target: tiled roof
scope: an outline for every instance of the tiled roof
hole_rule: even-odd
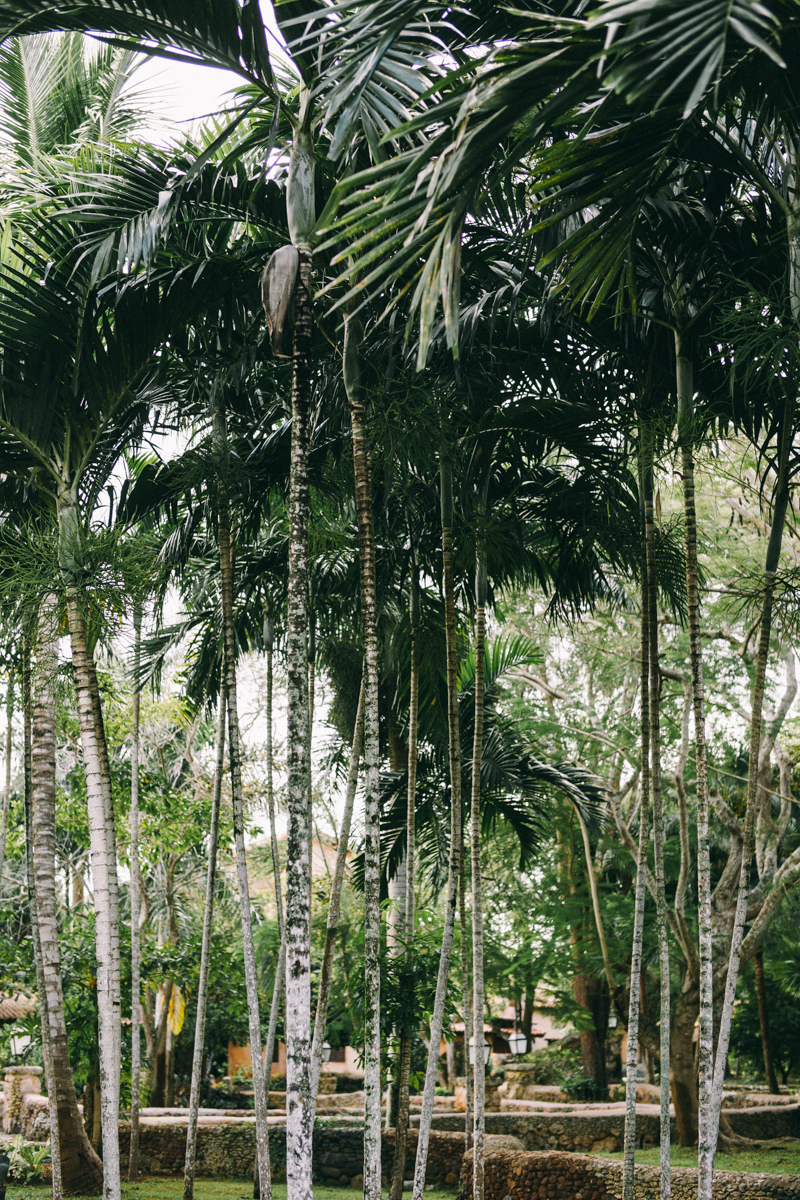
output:
[[[31,1015],[36,1010],[37,1001],[35,996],[22,993],[8,994],[0,993],[0,1022],[19,1020]]]

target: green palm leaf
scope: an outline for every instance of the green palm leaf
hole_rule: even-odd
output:
[[[780,67],[786,66],[780,52],[781,27],[786,21],[786,4],[748,0],[605,0],[589,27],[608,29],[612,63],[607,80],[633,99],[658,89],[655,106],[678,100],[687,117],[709,93],[716,93],[724,74],[745,57],[761,54]]]
[[[73,0],[67,8],[58,0],[0,0],[0,41],[16,35],[57,30],[83,31],[103,30],[128,49],[141,52],[143,46],[163,56],[195,64],[207,64],[233,71],[270,90],[274,87],[265,27],[256,0],[246,0],[243,5],[234,0],[115,0],[114,4],[88,0]]]

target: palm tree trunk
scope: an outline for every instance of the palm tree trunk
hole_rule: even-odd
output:
[[[287,624],[287,792],[286,972],[285,989],[287,1074],[287,1200],[312,1200],[312,1143],[313,1111],[310,1081],[311,1011],[310,962],[310,906],[308,780],[307,576],[308,572],[308,411],[310,387],[311,293],[311,254],[307,245],[300,245],[296,292],[293,359],[291,450],[289,497],[289,558]]]
[[[117,864],[111,850],[114,841],[113,828],[109,829],[109,810],[92,695],[96,677],[91,669],[91,657],[87,648],[83,618],[74,588],[67,593],[67,606],[71,637],[74,684],[79,721],[86,783],[96,930],[98,1025],[101,1114],[105,1200],[121,1200],[118,1137],[119,1102],[119,1061],[118,1054],[120,1013],[119,974],[119,942],[114,923],[119,913],[113,898]]]
[[[28,650],[25,663],[25,780],[24,789],[25,860],[30,920],[39,1005],[43,1063],[47,1093],[52,1165],[52,1200],[61,1200],[62,1192],[59,1130],[48,1002],[49,994],[45,977],[40,930],[39,898],[36,893],[36,866],[47,871],[41,857],[35,865],[34,830],[34,756],[39,767],[42,754],[47,757],[48,751],[55,762],[55,717],[53,705],[51,728],[42,728],[34,722],[30,657]],[[53,781],[52,814],[44,812],[42,818],[53,823],[52,838],[44,837],[51,842],[53,851],[50,885],[42,895],[42,914],[47,928],[54,928],[57,947],[57,906],[54,883],[55,863],[55,799],[54,790],[55,770],[53,765]],[[37,652],[44,647],[41,615]],[[44,744],[36,747],[37,753],[33,756],[36,736],[43,736]],[[52,658],[52,646],[45,648],[45,658]]]
[[[199,1108],[207,1003],[210,950],[215,892],[219,822],[224,761],[225,727],[227,707],[226,689],[223,683],[220,689],[217,739],[211,815],[200,969],[198,985],[196,1023],[192,1065],[184,1172],[184,1200],[192,1200],[193,1196],[196,1155],[198,1112]]]
[[[750,736],[747,805],[742,840],[742,855],[736,909],[730,943],[728,969],[716,1052],[712,1101],[712,1143],[716,1149],[725,1072],[746,914],[751,865],[754,849],[756,805],[758,786],[758,768],[762,734],[763,706],[775,584],[789,499],[789,458],[792,441],[793,407],[791,396],[787,393],[785,401],[780,433],[779,462],[772,522],[765,560],[764,591],[753,693]]]
[[[445,605],[449,748],[451,795],[451,821],[447,887],[441,950],[434,1007],[430,1025],[430,1042],[427,1062],[414,1177],[413,1200],[423,1200],[432,1115],[444,1014],[444,1004],[451,959],[457,901],[460,850],[462,837],[461,780],[461,757],[458,718],[457,678],[458,674],[452,531],[453,513],[452,462],[442,449],[440,460],[443,580]]]
[[[37,654],[36,697],[33,709],[31,759],[32,870],[35,895],[37,954],[48,1093],[51,1117],[51,1143],[54,1169],[53,1186],[54,1198],[63,1190],[68,1194],[97,1194],[102,1190],[103,1167],[88,1140],[82,1118],[79,1113],[69,1057],[61,976],[55,873],[55,759],[56,741],[55,676],[57,664],[55,613],[54,600],[47,599],[42,603]]]
[[[693,364],[686,338],[677,331],[675,336],[679,437],[681,448],[685,523],[687,598],[696,754],[697,854],[700,993],[698,1056],[699,1113],[698,1118],[698,1200],[711,1200],[715,1148],[711,1112],[713,1077],[713,979],[710,846],[709,839],[709,801],[702,646],[700,630],[700,606],[697,555],[697,534],[693,450]]]
[[[769,1092],[773,1094],[780,1094],[780,1089],[776,1075],[773,1061],[768,1008],[764,977],[763,958],[763,953],[760,949],[753,956],[759,1013],[760,1028],[765,1071]]]
[[[481,536],[477,541],[476,595],[475,672],[475,711],[472,765],[471,814],[471,857],[473,960],[473,1010],[476,1015],[476,1026],[482,1023],[484,1000],[483,929],[480,801],[483,740],[484,705],[485,635],[485,608],[487,585],[486,558]],[[485,1068],[480,1040],[475,1037],[474,1087],[473,1192],[473,1200],[483,1200],[484,1191],[485,1115]]]
[[[277,918],[280,942],[276,968],[264,1056],[267,1097],[268,1101],[279,1005],[284,981],[286,950],[286,944],[279,853],[275,817],[273,770],[274,765],[273,744],[273,678],[274,624],[272,616],[268,613],[264,620],[264,638],[267,667],[266,724],[267,730],[266,757],[267,804],[270,824],[270,835]],[[272,1200],[272,1177],[267,1178],[263,1190],[256,1161],[253,1194],[255,1200]]]
[[[415,879],[416,871],[415,844],[416,784],[418,745],[419,675],[419,586],[415,561],[412,567],[410,603],[410,660],[406,845],[406,910],[405,915],[406,937],[404,992],[411,999],[414,988]],[[411,1060],[412,1038],[407,1032],[401,1032],[398,1062],[398,1109],[395,1130],[395,1144],[389,1200],[401,1200],[404,1180],[406,1147],[410,1108],[409,1085]]]
[[[575,810],[581,832],[584,849],[584,856],[594,918],[603,961],[606,980],[612,1005],[616,994],[616,987],[600,906],[597,884],[588,831],[580,811],[576,808]]]
[[[669,1200],[671,1192],[670,1131],[670,979],[667,911],[665,890],[663,804],[660,751],[660,681],[657,607],[658,599],[655,553],[655,531],[653,507],[653,474],[652,445],[648,430],[644,474],[645,510],[645,543],[647,560],[648,625],[649,641],[649,683],[651,774],[653,809],[654,855],[660,977],[660,1128],[661,1200]]]
[[[339,835],[336,861],[330,894],[323,959],[320,973],[311,1060],[311,1090],[315,1103],[318,1090],[327,1015],[332,979],[335,942],[339,926],[341,896],[347,857],[349,837],[364,736],[365,678],[362,677],[350,759],[344,810]]]
[[[233,822],[250,1036],[257,1152],[260,1180],[269,1179],[268,1102],[265,1087],[257,972],[253,936],[244,829],[244,800],[242,782],[242,751],[238,717],[235,638],[233,604],[233,552],[231,541],[228,483],[229,458],[226,421],[219,392],[213,411],[213,437],[217,468],[218,500],[218,532],[220,564],[223,647],[223,679],[227,702]]]
[[[405,939],[406,885],[405,858],[398,863],[394,876],[388,883],[388,905],[385,940],[386,950],[390,959],[397,959],[403,955]],[[394,1027],[387,1037],[386,1103],[384,1121],[384,1130],[396,1128],[399,1099],[399,1075],[400,1035]]]
[[[100,765],[100,778],[103,795],[109,869],[109,904],[112,945],[112,971],[111,982],[115,1008],[113,1031],[115,1042],[115,1056],[114,1060],[115,1078],[114,1087],[118,1097],[120,1088],[121,1042],[121,964],[119,934],[119,897],[115,821],[107,743],[98,681],[93,653],[87,653],[87,669],[97,748]]]
[[[138,1176],[140,1085],[141,1067],[140,1022],[139,1018],[141,985],[140,974],[139,873],[138,862],[139,811],[140,696],[139,687],[139,672],[141,656],[141,607],[137,604],[134,611],[134,669],[133,720],[131,754],[130,860],[131,866],[130,891],[131,937],[131,1123],[128,1180],[135,1183]]]
[[[309,850],[309,877],[312,878],[314,821],[313,816],[313,797],[312,748],[315,701],[315,675],[316,641],[315,618],[313,588],[309,585],[308,608],[308,711],[309,709],[307,748],[308,800]],[[327,863],[320,842],[320,851],[323,856],[323,860]]]
[[[646,554],[643,555],[641,610],[641,785],[640,820],[635,900],[634,931],[631,958],[629,1007],[627,1030],[628,1039],[626,1069],[626,1110],[624,1140],[623,1181],[623,1200],[633,1200],[634,1192],[636,1133],[636,1110],[638,1078],[640,995],[640,982],[642,966],[644,917],[646,893],[647,858],[649,834],[650,764],[649,691],[649,628]],[[644,497],[642,493],[642,510],[644,506]]]
[[[380,877],[379,704],[377,613],[374,524],[369,457],[366,443],[359,352],[362,330],[360,318],[348,316],[345,322],[343,369],[351,419],[359,548],[362,635],[365,657],[364,774],[365,794],[364,941],[365,971],[364,1055],[365,1083],[364,1182],[364,1200],[380,1200],[381,1190],[380,961]]]
[[[2,812],[0,816],[0,895],[2,886],[2,876],[4,864],[11,791],[12,722],[14,707],[14,674],[10,671],[8,679],[6,697],[5,769],[5,783],[3,797]]]
[[[469,1056],[474,1035],[478,1045],[477,1027],[483,1028],[482,1012],[474,1021],[469,951],[470,937],[466,909],[466,876],[462,812],[462,821],[459,857],[458,882],[462,998],[464,1026],[463,1058],[465,1090],[465,1120],[464,1125],[465,1151],[471,1149],[473,1134],[473,1074]]]

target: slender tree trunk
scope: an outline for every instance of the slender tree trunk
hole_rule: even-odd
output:
[[[476,593],[475,668],[475,710],[472,764],[471,819],[472,944],[473,952],[473,1009],[477,1024],[482,1025],[484,1002],[483,928],[480,807],[484,712],[485,628],[485,609],[487,585],[487,569],[482,534],[477,539]],[[474,1086],[473,1193],[473,1200],[483,1200],[484,1191],[485,1117],[485,1069],[482,1050],[477,1035],[475,1039]]]
[[[451,959],[457,901],[459,860],[462,837],[461,778],[461,756],[458,719],[456,618],[452,537],[453,512],[452,463],[443,449],[440,458],[443,570],[446,636],[449,749],[451,793],[451,821],[447,887],[441,950],[434,1007],[430,1025],[430,1039],[423,1095],[414,1179],[413,1200],[423,1200],[432,1115],[444,1014],[444,1004]]]
[[[56,965],[59,966],[57,935],[57,904],[55,887],[55,702],[46,703],[46,714],[43,719],[38,705],[33,707],[30,659],[27,654],[25,668],[26,740],[24,812],[25,816],[25,857],[30,919],[39,1004],[43,1064],[47,1091],[52,1167],[52,1200],[61,1200],[62,1188],[60,1138],[49,1007],[51,996],[45,975],[41,931],[44,924],[46,943],[55,939]],[[37,698],[46,669],[50,675],[50,690],[53,685],[52,632],[47,629],[48,600],[44,600],[40,614],[37,651]],[[34,829],[37,815],[42,821],[44,827],[36,847]],[[37,814],[33,811],[37,792],[44,803]],[[42,886],[41,895],[36,890],[37,869]],[[47,759],[52,759],[52,773],[47,770]],[[47,850],[52,850],[52,863],[47,862]]]
[[[54,601],[48,598],[42,604],[37,655],[36,692],[32,723],[31,774],[33,870],[36,908],[36,931],[41,958],[40,990],[42,1018],[47,1024],[42,1036],[48,1060],[48,1094],[51,1116],[51,1142],[54,1170],[54,1197],[61,1188],[65,1195],[98,1194],[102,1188],[102,1164],[90,1145],[78,1108],[69,1057],[61,976],[55,873],[55,759],[56,737],[55,688],[57,660],[56,642],[57,634]]]
[[[473,1069],[470,1059],[470,1047],[474,1041],[482,1053],[481,1040],[478,1036],[478,1028],[483,1029],[482,1013],[474,1021],[469,948],[470,939],[466,908],[466,876],[462,813],[460,846],[459,851],[459,911],[462,997],[464,1020],[463,1064],[465,1087],[465,1151],[471,1149],[473,1134]]]
[[[587,875],[592,903],[593,913],[604,965],[604,969],[610,997],[612,1004],[616,993],[616,983],[614,979],[613,971],[603,923],[588,831],[580,811],[575,809],[581,831]]]
[[[679,436],[681,446],[685,524],[687,598],[695,737],[697,828],[698,921],[699,926],[700,1002],[698,1056],[699,1113],[698,1118],[698,1200],[711,1200],[714,1156],[713,1127],[711,1108],[713,1077],[713,982],[710,845],[709,840],[709,807],[702,644],[701,640],[693,445],[693,363],[685,336],[675,333]]]
[[[119,1101],[121,1058],[121,967],[119,933],[120,924],[115,821],[107,743],[98,681],[93,653],[88,653],[86,662],[89,685],[89,691],[94,721],[105,815],[105,823],[109,869],[108,891],[112,955],[111,965],[112,969],[111,981],[115,1016],[112,1029],[115,1044],[114,1071],[114,1085],[118,1109]]]
[[[113,829],[109,829],[109,809],[93,702],[93,673],[86,641],[83,618],[74,589],[67,595],[76,701],[80,725],[89,821],[91,866],[94,896],[96,932],[98,1024],[101,1120],[104,1176],[103,1193],[105,1200],[121,1200],[118,1136],[119,1102],[119,1060],[118,1056],[120,1013],[119,972],[119,943],[115,923],[118,919],[118,906],[115,902],[116,862],[111,850],[114,840]]]
[[[525,1052],[530,1053],[533,1048],[534,1040],[532,1034],[533,1012],[533,1006],[535,994],[535,985],[529,991],[527,986],[526,986],[521,1023],[521,1030],[524,1034],[526,1038]]]
[[[286,973],[285,988],[287,1067],[287,1200],[312,1200],[312,1139],[313,1117],[310,1070],[311,1035],[309,821],[308,806],[308,757],[307,584],[308,562],[308,409],[310,388],[311,290],[311,255],[308,246],[300,245],[298,279],[296,288],[293,362],[291,454],[289,497],[289,559],[287,625],[287,797],[288,816],[286,880]]]
[[[227,701],[232,805],[238,888],[242,930],[244,966],[249,1019],[257,1151],[260,1180],[269,1179],[269,1153],[266,1091],[261,1050],[262,1043],[257,971],[254,946],[244,830],[244,801],[242,781],[242,751],[238,715],[235,635],[233,605],[233,551],[231,540],[228,485],[229,455],[225,414],[219,394],[213,411],[214,452],[217,462],[219,555],[220,559],[224,689]]]
[[[403,955],[405,939],[405,917],[407,904],[406,885],[406,865],[404,857],[398,864],[394,877],[388,882],[388,894],[389,904],[387,918],[385,939],[387,952],[390,958],[397,959]],[[396,1127],[399,1102],[399,1074],[400,1036],[396,1028],[387,1037],[387,1059],[386,1104],[384,1122],[385,1131]]]
[[[592,1020],[592,1027],[580,1031],[579,1037],[581,1046],[583,1074],[584,1079],[591,1080],[601,1089],[606,1087],[606,1076],[604,1046],[596,1017],[596,1005],[597,981],[585,975],[578,970],[572,980],[572,990],[576,1003],[587,1011]],[[571,931],[576,962],[580,963],[580,943],[585,935],[583,926],[578,926]]]
[[[131,945],[131,1122],[128,1180],[135,1183],[138,1176],[141,1055],[139,1014],[141,1005],[140,952],[138,839],[139,835],[139,782],[140,714],[139,672],[141,656],[141,607],[137,604],[134,610],[134,652],[133,669],[134,681],[131,765],[130,850],[131,875],[130,884]]]
[[[226,690],[223,682],[220,692],[214,780],[213,784],[206,886],[194,1047],[192,1065],[184,1172],[184,1200],[193,1200],[198,1118],[206,1018],[210,953],[216,880],[218,838],[224,759],[225,729],[227,706]]]
[[[667,909],[665,892],[663,804],[660,751],[660,683],[657,609],[658,597],[655,558],[655,530],[653,508],[653,467],[650,434],[647,430],[646,454],[644,474],[645,506],[645,542],[647,558],[649,657],[649,686],[652,796],[653,806],[654,854],[659,955],[661,1003],[660,1008],[660,1081],[661,1103],[660,1130],[661,1200],[669,1200],[671,1192],[670,1133],[670,983]]]
[[[308,735],[306,747],[307,755],[308,797],[309,853],[309,878],[313,878],[313,842],[314,830],[313,807],[313,780],[311,746],[312,748],[315,696],[315,679],[316,635],[313,590],[309,585],[308,612]],[[328,865],[320,842],[320,851],[326,865]]]
[[[773,1094],[781,1094],[774,1067],[772,1051],[769,1016],[764,976],[763,953],[760,949],[754,955],[754,964],[759,1013],[760,1028],[765,1072],[769,1090]]]
[[[14,707],[14,672],[9,672],[6,695],[5,769],[5,783],[3,796],[2,811],[0,815],[0,894],[2,894],[2,876],[4,864],[11,793],[11,762],[12,740],[12,722]]]
[[[628,1040],[626,1070],[626,1110],[624,1140],[623,1183],[623,1200],[633,1200],[634,1190],[636,1135],[636,1109],[638,1077],[640,995],[640,981],[642,970],[644,915],[646,898],[647,857],[649,836],[650,756],[649,701],[649,631],[646,557],[643,553],[641,612],[641,674],[640,678],[641,712],[641,794],[637,871],[635,895],[634,929],[631,959],[629,1007],[627,1030]]]
[[[267,803],[270,826],[270,836],[276,904],[276,913],[280,940],[264,1057],[267,1099],[269,1095],[277,1020],[284,979],[286,955],[286,945],[279,852],[275,816],[273,769],[274,765],[273,744],[273,678],[274,624],[271,614],[266,614],[264,622],[264,638],[267,668],[266,724],[267,728],[266,760]],[[257,1162],[256,1161],[253,1194],[255,1200],[272,1200],[272,1180],[268,1178],[262,1191]]]
[[[317,1096],[328,1008],[332,979],[335,943],[339,925],[341,896],[347,857],[349,836],[357,787],[359,766],[362,753],[364,730],[365,681],[362,677],[351,751],[344,809],[337,848],[337,856],[331,888],[328,911],[325,946],[320,974],[311,1061],[311,1091],[315,1102]]]
[[[416,815],[416,783],[418,752],[419,664],[419,586],[415,561],[412,567],[410,603],[410,660],[406,842],[406,907],[405,918],[406,934],[404,992],[410,999],[413,995],[414,985],[415,889],[416,864],[415,841]],[[390,1200],[401,1200],[404,1180],[406,1148],[410,1106],[409,1087],[412,1041],[411,1035],[406,1031],[401,1033],[398,1067],[398,1110],[395,1131],[395,1144],[390,1193]]]
[[[746,914],[752,857],[754,852],[756,805],[758,789],[758,768],[762,734],[763,708],[775,582],[780,559],[781,545],[789,499],[789,458],[792,441],[793,407],[791,396],[786,394],[780,434],[779,462],[771,530],[766,554],[764,578],[764,592],[753,693],[750,737],[747,804],[743,833],[741,864],[736,909],[730,943],[728,969],[716,1051],[712,1103],[712,1144],[716,1147],[720,1118],[722,1095]],[[800,296],[796,311],[795,318],[800,318]],[[800,279],[795,279],[795,286],[800,286]]]
[[[360,371],[359,349],[362,333],[361,318],[347,316],[345,323],[343,371],[351,418],[359,547],[362,634],[365,656],[365,724],[364,728],[365,848],[364,900],[365,910],[365,969],[364,1058],[365,1080],[364,1200],[381,1200],[380,975],[380,880],[379,697],[377,613],[374,524],[369,457],[366,443],[365,418]]]

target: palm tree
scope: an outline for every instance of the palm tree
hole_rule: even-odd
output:
[[[187,281],[173,290],[154,282],[129,291],[115,304],[93,276],[91,265],[76,248],[76,230],[43,217],[27,226],[15,222],[13,246],[0,275],[0,327],[2,331],[3,378],[0,399],[0,455],[6,474],[31,481],[57,520],[57,564],[65,592],[89,806],[92,869],[97,917],[98,975],[106,1187],[118,1192],[118,1165],[115,1161],[119,1052],[119,960],[116,858],[108,760],[94,660],[87,636],[87,594],[92,574],[86,559],[92,545],[88,519],[97,496],[124,445],[135,439],[149,416],[151,400],[163,391],[151,364],[152,350],[204,302],[202,294]],[[207,296],[225,289],[209,279]]]
[[[42,1016],[48,1027],[45,1044],[50,1062],[48,1084],[51,1112],[55,1112],[54,1164],[59,1168],[59,1188],[69,1194],[79,1192],[98,1193],[102,1187],[103,1167],[88,1140],[78,1107],[69,1057],[61,980],[55,865],[55,762],[56,732],[55,709],[57,663],[56,640],[56,606],[53,598],[46,598],[40,607],[36,673],[32,728],[31,792],[32,796],[33,867],[36,908],[36,927],[41,956],[41,1000]]]
[[[395,46],[405,29],[393,19],[367,21],[360,39],[352,40],[345,21],[321,21],[306,3],[282,7],[277,15],[301,79],[296,110],[284,107],[292,129],[286,195],[288,226],[294,253],[279,260],[288,264],[279,293],[295,297],[293,365],[292,477],[290,485],[289,613],[287,633],[289,652],[288,746],[289,844],[299,866],[290,868],[287,895],[287,1067],[290,1117],[287,1175],[293,1195],[310,1196],[311,1102],[308,1071],[310,1040],[309,882],[300,865],[309,844],[308,814],[300,814],[301,795],[308,796],[308,766],[299,757],[309,741],[307,679],[295,678],[295,660],[307,661],[307,497],[304,419],[310,397],[309,338],[311,323],[311,240],[316,217],[314,191],[315,126],[320,115],[339,112],[333,150],[338,157],[349,145],[348,132],[361,127],[363,146],[377,145],[376,133],[388,131],[387,116],[398,124],[408,115],[406,101],[418,97],[427,85],[426,72],[415,70],[417,48],[431,46],[430,32],[423,21],[405,46]],[[214,0],[199,25],[194,14],[178,14],[166,3],[153,7],[134,0],[122,6],[77,5],[67,16],[54,8],[37,14],[17,12],[20,30],[103,28],[123,39],[146,37],[169,45],[172,56],[234,67],[253,87],[248,109],[266,100],[275,108],[280,98],[267,47],[267,36],[257,6],[249,6],[244,15],[234,0]],[[366,1172],[371,1196],[379,1189],[380,1102],[378,1085],[368,1087]],[[379,1076],[379,988],[367,989],[370,1029],[366,1065],[368,1077],[374,1082]],[[368,842],[375,854],[379,843],[376,766],[369,768]],[[369,890],[365,918],[371,946],[377,946],[379,911],[374,887]],[[377,709],[366,719],[365,758],[377,764]],[[366,529],[362,557],[365,573],[374,558]],[[364,575],[365,596],[375,591],[374,581]],[[318,88],[320,52],[326,88]],[[159,203],[158,219],[164,220],[170,206]],[[370,704],[378,702],[374,685],[368,692]],[[370,869],[370,878],[378,879],[377,859]],[[375,952],[367,960],[375,966]]]

